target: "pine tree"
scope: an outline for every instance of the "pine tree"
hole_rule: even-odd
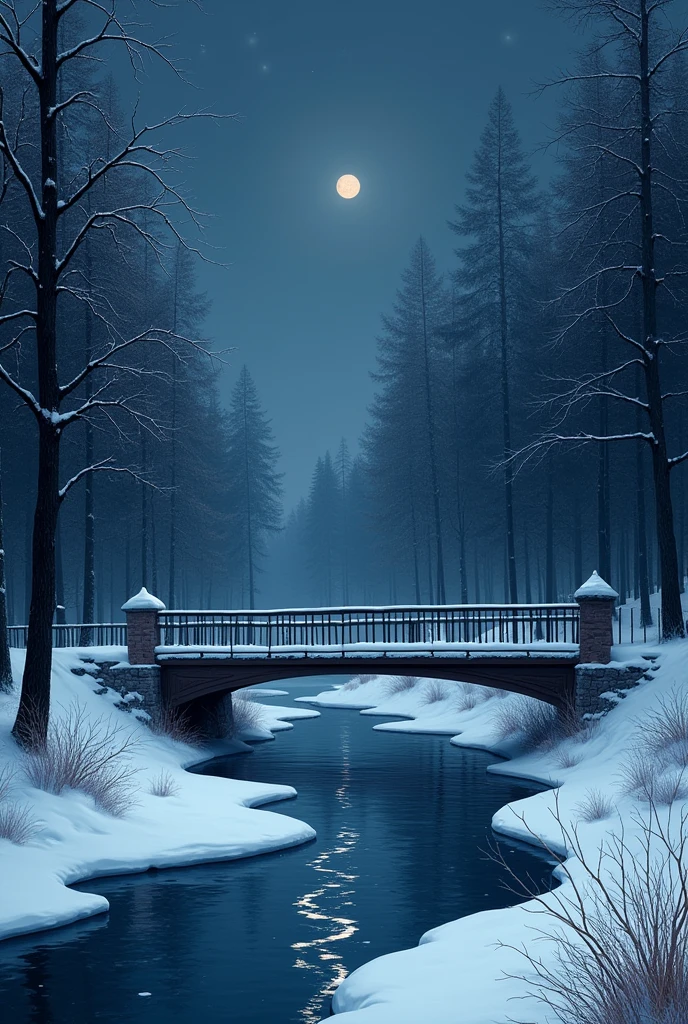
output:
[[[281,475],[276,470],[280,452],[275,446],[271,426],[261,406],[256,387],[245,365],[232,392],[228,422],[228,469],[231,486],[232,516],[231,556],[246,582],[249,606],[255,608],[256,580],[264,550],[266,536],[280,529],[282,514],[282,497]]]
[[[512,433],[511,373],[515,354],[518,314],[519,280],[524,274],[530,249],[530,219],[535,207],[535,181],[523,154],[519,135],[515,127],[511,107],[501,87],[491,105],[487,124],[467,178],[466,203],[456,207],[458,219],[449,226],[466,241],[456,252],[460,263],[456,278],[466,316],[470,317],[491,355],[496,347],[499,367],[502,420],[502,450],[505,463],[504,482],[508,586],[510,602],[518,603],[518,589],[514,529],[513,469],[508,459],[512,452]]]
[[[308,561],[311,575],[316,588],[317,600],[326,606],[333,606],[335,598],[339,544],[339,531],[340,497],[337,476],[329,451],[322,458],[318,458],[313,475],[308,499],[306,524],[307,528]]]
[[[373,514],[378,524],[383,557],[396,566],[410,555],[415,601],[420,604],[421,576],[427,557],[429,600],[445,603],[444,529],[439,452],[438,424],[440,420],[436,403],[436,389],[446,358],[440,336],[447,319],[447,298],[433,258],[421,237],[412,250],[392,314],[383,316],[383,332],[378,340],[377,369],[372,377],[379,386],[371,411],[372,419],[363,441],[371,476],[371,494]]]

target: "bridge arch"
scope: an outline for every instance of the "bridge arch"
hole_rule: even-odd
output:
[[[395,657],[285,659],[252,659],[225,661],[213,658],[186,660],[164,660],[161,664],[161,698],[170,707],[188,706],[191,702],[216,697],[261,684],[317,676],[353,676],[361,674],[402,675],[469,683],[505,690],[538,699],[563,710],[575,697],[575,657],[543,658],[539,657],[511,658],[464,658]]]

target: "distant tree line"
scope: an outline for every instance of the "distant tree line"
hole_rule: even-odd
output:
[[[285,578],[297,603],[386,602],[519,602],[567,600],[595,567],[625,598],[640,599],[643,622],[651,622],[650,592],[661,588],[664,635],[684,633],[680,597],[686,574],[687,425],[688,213],[688,136],[686,34],[672,31],[665,17],[671,4],[650,4],[642,0],[559,0],[557,7],[593,31],[594,43],[573,71],[545,87],[561,87],[560,121],[555,138],[558,172],[550,186],[540,188],[527,163],[508,99],[499,88],[450,228],[457,240],[455,270],[442,278],[423,237],[414,244],[393,307],[383,318],[378,344],[375,397],[357,458],[325,452],[315,467],[310,493],[292,514],[275,544],[270,579],[282,601],[289,597],[278,581]]]

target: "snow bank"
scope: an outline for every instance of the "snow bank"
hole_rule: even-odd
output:
[[[56,796],[31,788],[21,775],[21,755],[10,734],[19,694],[2,695],[0,706],[0,766],[18,769],[11,797],[31,810],[43,828],[27,845],[17,846],[0,838],[0,876],[3,882],[0,903],[0,938],[63,925],[108,910],[108,901],[101,896],[70,890],[67,885],[95,877],[243,857],[296,845],[312,839],[316,833],[306,824],[281,814],[253,809],[262,804],[296,796],[292,787],[253,783],[188,773],[183,768],[199,760],[199,751],[156,736],[132,715],[113,707],[121,698],[113,691],[94,693],[99,687],[93,675],[75,676],[70,669],[84,666],[74,651],[61,650],[54,652],[53,705],[57,712],[78,703],[92,720],[102,716],[136,734],[141,743],[131,756],[137,771],[135,804],[122,818],[113,818],[97,809],[91,798],[75,790]],[[265,707],[263,722],[267,729],[290,728],[287,718],[303,717],[300,709]],[[160,798],[149,793],[150,784],[162,773],[170,775],[177,788],[175,795]],[[25,652],[12,651],[15,680],[21,677]]]
[[[632,654],[660,653],[659,669],[651,680],[641,682],[587,736],[566,739],[551,751],[519,756],[515,739],[507,742],[497,740],[496,710],[517,698],[511,694],[503,698],[480,692],[477,706],[459,710],[470,688],[457,684],[420,679],[412,689],[392,694],[393,681],[380,677],[359,686],[325,691],[314,698],[298,698],[322,706],[359,707],[364,715],[405,716],[411,720],[380,723],[374,728],[401,732],[452,733],[452,744],[496,751],[514,759],[491,766],[488,771],[530,779],[555,787],[504,807],[492,818],[495,831],[532,844],[539,838],[564,857],[575,878],[580,866],[567,850],[553,813],[557,794],[562,822],[577,825],[584,854],[592,858],[611,829],[618,832],[622,822],[630,842],[638,830],[632,814],[643,806],[619,787],[619,772],[630,750],[638,748],[639,722],[677,689],[684,688],[688,669],[688,641],[679,641],[645,650],[634,645]],[[527,964],[512,947],[532,946],[534,925],[544,926],[542,916],[534,921],[526,905],[486,912],[451,922],[422,935],[419,947],[390,954],[360,967],[339,987],[332,1005],[341,1024],[419,1024],[420,1020],[441,1024],[492,1024],[509,1019],[526,1019],[534,1024],[546,1024],[546,1008],[530,998],[523,1005],[510,1001],[528,994],[523,981],[505,976],[523,973]],[[611,818],[593,823],[581,821],[578,807],[593,788],[608,797],[615,809]],[[537,955],[551,956],[552,946],[540,943]]]

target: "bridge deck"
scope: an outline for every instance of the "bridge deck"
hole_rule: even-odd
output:
[[[451,643],[438,641],[433,643],[358,643],[335,645],[280,645],[274,646],[247,644],[241,645],[162,645],[155,649],[159,661],[199,659],[239,660],[248,658],[253,660],[367,658],[375,660],[381,658],[407,658],[492,659],[577,659],[579,644],[538,642],[531,644],[490,643]]]

